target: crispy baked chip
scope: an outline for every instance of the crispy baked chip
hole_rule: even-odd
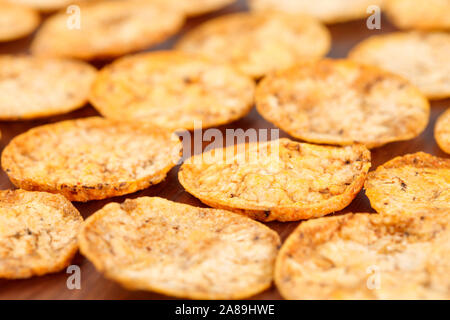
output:
[[[68,16],[65,11],[54,15],[47,20],[39,31],[31,47],[33,54],[42,56],[72,57],[86,60],[112,58],[128,53],[144,49],[163,41],[175,33],[182,27],[184,20],[184,14],[181,10],[177,10],[161,1],[127,0],[129,1],[103,1],[80,5],[81,15],[81,27],[68,28]]]
[[[83,106],[87,101],[90,89],[97,73],[96,69],[86,63],[72,60],[39,58],[27,56],[20,56],[0,55],[0,120],[12,120],[29,119],[66,113]]]
[[[450,47],[450,34],[443,32],[434,32],[426,33],[425,32],[398,32],[390,34],[375,36],[363,41],[350,51],[349,58],[360,62],[378,66],[382,68],[401,75],[409,80],[414,84],[430,99],[438,99],[450,97],[450,61],[449,57]]]
[[[319,146],[295,142],[288,139],[281,139],[270,142],[253,143],[231,146],[225,149],[214,149],[186,160],[179,172],[179,180],[186,190],[206,204],[218,208],[231,210],[261,221],[294,221],[322,216],[342,209],[348,206],[361,189],[370,166],[370,152],[362,145],[339,147]]]
[[[308,14],[317,18],[326,23],[335,23],[364,18],[369,15],[366,10],[372,5],[376,5],[380,6],[385,0],[250,0],[250,6],[252,10],[257,11],[275,10],[280,11],[284,11],[289,13]]]
[[[450,154],[450,109],[440,116],[436,124],[435,129],[435,138],[438,144],[443,151]]]
[[[450,29],[450,0],[390,0],[386,2],[385,10],[388,17],[398,28],[405,29],[425,29],[429,30],[446,29]]]
[[[267,77],[259,85],[256,92],[256,102],[257,108],[264,118],[273,123],[294,137],[316,143],[347,145],[357,142],[364,144],[369,148],[374,148],[391,142],[411,139],[419,135],[427,126],[430,110],[428,101],[418,90],[402,78],[374,67],[357,64],[348,60],[323,60],[318,62],[302,64]]]
[[[40,22],[40,18],[37,12],[29,8],[20,5],[14,4],[5,3],[0,1],[0,42],[4,42],[14,40],[25,36],[33,32],[38,26]]]
[[[180,156],[181,144],[178,139],[169,133],[148,125],[113,121],[95,117],[72,120],[36,127],[14,138],[4,150],[2,156],[2,166],[15,186],[28,190],[37,190],[63,194],[71,201],[84,201],[107,198],[131,193],[161,182],[171,168],[175,166]]]
[[[196,55],[173,51],[160,51],[156,52],[140,54],[120,59],[102,70],[94,84],[90,97],[91,102],[101,114],[108,118],[150,122],[169,129],[194,129],[194,124],[209,127],[229,123],[246,115],[250,110],[253,104],[254,90],[255,85],[253,79],[239,73],[229,66],[217,64]]]
[[[275,70],[286,68],[299,61],[318,59],[326,54],[330,47],[330,36],[328,30],[315,19],[306,16],[290,15],[286,13],[238,13],[221,17],[207,22],[190,32],[177,44],[177,48],[188,52],[199,53],[209,57],[215,61],[231,63],[244,73],[250,76],[257,78]]]
[[[373,172],[369,173],[365,186],[366,194],[370,200],[372,206],[378,213],[413,213],[426,211],[435,212],[446,212],[450,210],[450,159],[439,158],[425,153],[420,152],[395,158],[391,160],[379,167]]]
[[[0,195],[0,278],[15,279],[27,278],[60,271],[68,265],[78,249],[77,236],[83,221],[82,217],[72,204],[64,196],[41,192],[32,192],[21,190],[1,190]]]
[[[143,197],[133,200],[126,200],[123,204],[110,203],[87,219],[79,236],[80,250],[107,278],[114,280],[130,289],[149,290],[173,296],[196,299],[243,299],[256,294],[270,287],[273,276],[274,264],[280,241],[278,234],[265,226],[245,217],[222,210],[199,208],[173,202],[160,198]]]
[[[340,216],[322,218],[303,222],[289,237],[284,244],[277,258],[275,276],[276,284],[282,296],[288,299],[450,299],[450,213],[445,214],[435,214],[427,212],[423,214],[408,215],[348,214]]]

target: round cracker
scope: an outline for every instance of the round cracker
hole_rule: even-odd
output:
[[[184,15],[180,10],[176,10],[172,7],[161,2],[137,0],[129,0],[125,1],[103,1],[90,4],[80,5],[81,15],[81,24],[79,29],[68,27],[68,16],[64,11],[54,15],[47,20],[39,31],[31,47],[33,54],[43,56],[72,57],[87,60],[112,58],[128,53],[138,51],[157,44],[165,40],[174,34],[182,27],[184,20]]]
[[[85,63],[78,61],[61,59],[41,58],[26,56],[18,56],[0,55],[0,120],[7,120],[29,119],[67,113],[85,105],[93,82],[97,73],[96,69]]]
[[[93,1],[91,0],[3,0],[10,2],[24,5],[25,6],[30,7],[43,12],[49,12],[64,8],[74,3],[80,3],[84,1]]]
[[[204,203],[213,207],[229,210],[244,214],[261,221],[294,221],[319,217],[343,209],[350,204],[361,189],[370,166],[370,152],[362,145],[339,147],[319,146],[295,142],[288,139],[281,139],[270,142],[251,143],[212,150],[188,159],[181,167],[179,173],[179,180],[185,189]]]
[[[374,214],[353,214],[317,219],[304,222],[288,237],[277,258],[275,274],[275,282],[282,296],[289,299],[450,299],[450,279],[448,275],[450,271],[450,214],[434,214],[426,212],[418,215],[394,215],[386,216]]]
[[[443,151],[450,154],[450,109],[443,114],[439,117],[435,127],[435,133],[434,131],[435,138],[438,144]]]
[[[28,190],[38,190],[63,194],[71,201],[84,201],[107,198],[131,193],[161,182],[171,168],[175,166],[180,156],[181,145],[180,140],[169,133],[148,125],[120,122],[95,117],[67,121],[36,127],[14,138],[4,150],[2,156],[2,166],[13,183],[20,188]]]
[[[450,0],[429,0],[425,1],[421,0],[390,0],[386,2],[385,10],[387,15],[392,22],[400,29],[418,29],[427,30],[450,29]]]
[[[265,11],[274,10],[297,14],[307,14],[313,16],[322,21],[329,24],[365,18],[370,14],[367,11],[369,7],[375,5],[380,6],[386,0],[301,0],[250,0],[250,6],[253,11]]]
[[[33,32],[38,26],[40,22],[40,18],[38,13],[32,9],[19,5],[0,2],[0,42],[4,42],[13,40],[21,38]]]
[[[450,210],[450,159],[439,158],[425,153],[420,152],[395,158],[380,166],[373,172],[369,173],[365,186],[366,194],[370,201],[371,205],[377,212],[385,214],[402,213],[412,213],[425,211],[434,212],[446,212]]]
[[[439,99],[450,97],[450,60],[448,57],[450,50],[450,34],[442,32],[432,32],[428,33],[420,32],[399,32],[371,37],[354,47],[349,54],[349,58],[360,62],[378,66],[382,68],[401,75],[410,81],[415,85],[430,99]]]
[[[101,70],[90,95],[90,101],[101,114],[108,118],[150,122],[162,127],[172,129],[187,129],[192,130],[196,125],[204,127],[216,126],[228,123],[245,116],[250,110],[253,104],[255,83],[252,79],[239,73],[229,66],[217,64],[196,55],[173,51],[158,51],[122,58]]]
[[[27,278],[57,272],[63,270],[70,262],[78,249],[77,236],[82,224],[83,220],[80,214],[70,202],[64,196],[41,192],[32,192],[21,190],[1,190],[0,195],[0,278],[15,279]]]
[[[313,18],[283,13],[238,13],[221,17],[207,22],[190,32],[176,45],[178,49],[189,52],[202,54],[216,61],[231,63],[237,67],[240,71],[250,76],[257,78],[275,70],[286,68],[299,61],[314,60],[324,56],[330,48],[330,34],[326,28]]]
[[[274,264],[280,241],[278,235],[269,228],[246,217],[220,210],[199,208],[173,202],[160,198],[143,197],[133,200],[126,200],[123,204],[110,203],[87,219],[79,236],[80,250],[106,277],[118,282],[127,288],[138,290],[149,290],[177,297],[196,299],[243,299],[256,294],[270,287],[273,276]]]
[[[318,62],[303,64],[274,74],[261,81],[256,91],[256,103],[259,113],[267,120],[273,123],[292,136],[309,142],[342,145],[348,145],[356,142],[364,144],[369,148],[377,147],[394,141],[409,140],[419,135],[427,126],[430,109],[427,99],[405,79],[374,67],[360,65],[347,60],[323,60]]]

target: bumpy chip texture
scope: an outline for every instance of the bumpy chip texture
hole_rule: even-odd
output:
[[[40,20],[38,13],[31,9],[20,5],[6,3],[0,2],[0,43],[17,39],[25,36],[31,33],[38,27]]]
[[[432,212],[443,213],[450,210],[450,159],[439,158],[422,152],[410,154],[400,157],[394,158],[370,173],[365,184],[366,194],[370,200],[372,206],[378,213],[389,214],[399,213],[412,214],[418,212],[428,211]]]
[[[252,10],[257,11],[269,11],[267,10],[284,11],[290,13],[308,14],[317,18],[326,23],[335,23],[365,18],[368,14],[367,9],[371,6],[375,5],[380,6],[386,0],[313,0],[315,1],[307,0],[250,0],[250,6]]]
[[[1,190],[0,195],[0,278],[19,279],[32,277],[60,271],[68,265],[78,248],[77,236],[83,221],[82,217],[72,204],[62,196],[41,192],[30,192],[22,190]]]
[[[429,0],[425,1],[419,0],[390,0],[386,2],[386,12],[391,21],[398,27],[402,29],[442,30],[450,30],[450,0]]]
[[[173,51],[163,51],[161,52],[140,54],[121,59],[102,70],[94,84],[90,98],[91,103],[106,117],[116,119],[126,119],[150,122],[162,127],[174,130],[181,129],[192,129],[196,126],[209,127],[228,123],[244,116],[249,112],[253,104],[254,89],[255,85],[253,79],[239,73],[228,65],[217,64],[196,55]]]
[[[7,120],[29,119],[65,113],[72,111],[84,105],[87,101],[92,84],[97,74],[96,69],[86,63],[64,59],[38,58],[27,56],[20,56],[0,55],[0,120]]]
[[[392,74],[373,67],[361,65],[347,60],[323,60],[318,62],[302,64],[267,77],[259,84],[256,94],[256,106],[262,116],[293,136],[311,142],[344,145],[360,142],[371,148],[378,147],[390,142],[411,139],[419,135],[426,127],[429,117],[429,104],[426,98],[413,86],[404,79]]]
[[[178,49],[189,52],[202,54],[216,61],[227,62],[234,65],[242,72],[250,76],[257,78],[273,71],[288,67],[300,61],[319,59],[326,54],[330,47],[330,36],[328,30],[313,18],[283,13],[239,13],[224,16],[207,22],[187,34],[177,45]]]
[[[64,194],[71,201],[84,201],[107,198],[135,192],[161,182],[172,167],[176,165],[180,155],[181,145],[180,141],[170,133],[148,125],[115,121],[95,117],[72,120],[37,127],[13,139],[2,154],[2,166],[13,183],[17,186],[27,190],[38,190]]]
[[[31,47],[33,54],[43,56],[72,57],[87,60],[112,58],[128,53],[144,49],[163,41],[178,31],[182,26],[184,19],[183,13],[169,5],[165,5],[163,1],[127,0],[129,1],[102,1],[79,6],[82,13],[81,28],[68,28],[67,14],[62,12],[52,16],[47,20],[39,31]]]
[[[450,299],[450,279],[448,275],[450,271],[450,214],[434,214],[426,212],[418,215],[395,215],[385,216],[374,214],[350,214],[328,218],[322,218],[302,223],[285,242],[277,259],[275,275],[276,284],[282,296],[288,299],[444,299]]]
[[[186,190],[206,204],[218,208],[232,210],[262,221],[293,221],[318,217],[343,209],[350,203],[361,189],[370,166],[370,152],[362,145],[339,147],[318,146],[295,142],[288,139],[281,139],[273,141],[235,145],[224,149],[214,149],[186,160],[179,172],[179,180]]]
[[[443,32],[412,32],[400,32],[372,37],[358,44],[349,54],[349,58],[364,63],[377,66],[403,76],[415,85],[430,99],[441,99],[450,97],[450,60],[448,57],[450,50],[450,34]]]
[[[276,233],[263,225],[243,216],[220,210],[199,208],[173,202],[160,198],[151,198],[146,197],[127,201],[121,204],[109,204],[88,218],[79,237],[81,252],[107,277],[120,283],[130,289],[148,290],[179,297],[197,299],[239,299],[248,297],[263,291],[271,285],[275,260],[280,240]]]
[[[450,109],[445,112],[439,117],[435,127],[435,137],[438,144],[443,151],[450,154]]]

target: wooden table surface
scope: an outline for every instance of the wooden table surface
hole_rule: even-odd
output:
[[[70,275],[65,272],[24,280],[0,280],[0,299],[171,299],[168,297],[150,292],[132,291],[125,290],[119,285],[106,279],[81,255],[77,254],[72,263],[81,267],[81,290],[67,290],[66,281]],[[422,151],[441,157],[448,157],[438,147],[433,136],[433,130],[436,119],[446,108],[450,107],[450,99],[432,102],[431,120],[428,127],[424,133],[417,138],[409,141],[390,144],[372,151],[372,169],[396,156]],[[127,198],[134,198],[144,196],[157,196],[183,203],[199,206],[203,206],[200,201],[184,191],[177,179],[178,166],[169,173],[165,181],[148,189],[130,195],[99,201],[93,201],[86,203],[73,203],[85,218],[111,201],[122,202]],[[345,57],[350,48],[365,38],[372,35],[394,31],[396,29],[383,18],[381,30],[368,30],[364,20],[329,26],[332,35],[333,45],[329,57]],[[62,120],[99,115],[90,105],[66,115],[32,121],[10,122],[0,122],[0,129],[3,135],[0,144],[0,152],[12,138],[35,126]],[[275,128],[267,122],[253,109],[248,116],[227,126],[219,127],[223,132],[227,128]],[[231,12],[246,10],[245,1],[239,1],[234,5],[215,13],[189,20],[181,33],[213,17]],[[10,43],[0,44],[0,54],[11,53],[26,53],[33,36]],[[373,212],[363,190],[351,205],[342,212]],[[284,240],[297,226],[299,222],[287,223],[274,222],[266,224],[277,231]],[[275,286],[272,288],[252,298],[254,299],[282,299]],[[0,189],[14,188],[6,174],[0,170]],[[167,49],[171,47],[178,37],[178,35],[154,49]],[[280,136],[288,136],[281,132]]]

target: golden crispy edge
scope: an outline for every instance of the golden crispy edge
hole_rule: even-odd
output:
[[[33,128],[26,132],[14,138],[4,149],[1,158],[1,164],[3,169],[7,174],[12,183],[16,186],[23,189],[31,191],[43,191],[53,193],[61,194],[71,201],[75,201],[86,202],[92,200],[99,200],[127,194],[142,190],[159,183],[164,180],[167,174],[176,164],[172,163],[168,164],[165,168],[151,176],[132,181],[117,181],[117,183],[106,186],[102,184],[96,185],[77,185],[57,184],[56,188],[43,182],[38,182],[29,178],[23,177],[21,172],[16,167],[13,155],[16,151],[17,146],[15,144],[21,144],[19,139],[32,139],[35,134],[42,130],[50,130],[54,124],[48,124],[42,126]],[[148,132],[159,132],[162,134],[168,134],[161,130],[154,128],[150,128]],[[67,125],[78,120],[69,120],[57,123],[58,125],[62,123]],[[95,121],[100,117],[94,117],[90,118],[85,118],[82,120],[91,119]],[[181,141],[177,143],[181,150]],[[140,126],[137,122],[134,126]]]
[[[415,135],[410,134],[372,142],[356,141],[342,138],[332,142],[328,140],[311,138],[308,133],[304,134],[299,134],[294,130],[288,128],[284,125],[284,121],[272,118],[268,115],[264,106],[266,105],[264,102],[267,96],[272,93],[270,84],[273,78],[282,77],[286,74],[296,73],[296,69],[316,63],[325,63],[329,62],[342,64],[350,68],[359,67],[378,72],[389,77],[400,79],[398,80],[409,82],[408,80],[396,74],[385,71],[377,67],[369,65],[361,64],[355,62],[347,59],[324,59],[318,62],[310,62],[302,63],[290,68],[276,72],[264,78],[257,86],[255,93],[255,103],[257,111],[264,119],[285,131],[292,137],[303,140],[310,143],[336,145],[345,146],[357,143],[362,143],[369,149],[377,148],[392,142],[409,140],[414,138],[421,134],[426,128],[428,124],[430,111],[430,104],[421,91],[410,83],[411,88],[413,88],[417,95],[423,96],[423,104],[422,106],[427,113],[427,119],[424,123],[419,133]]]
[[[328,16],[320,18],[321,17],[315,17],[320,21],[328,25],[342,23],[356,20],[360,20],[365,18],[369,16],[370,14],[364,11],[362,12],[343,12],[339,15],[334,15],[328,14]],[[268,9],[258,8],[257,0],[248,0],[249,2],[250,9],[252,12],[265,11],[272,11],[277,9]],[[381,3],[375,3],[373,4],[378,5],[383,8],[385,6],[384,3],[380,4]],[[297,0],[290,0],[295,1]],[[387,0],[382,0],[385,1]]]
[[[371,155],[369,150],[362,145],[355,145],[354,149],[361,152],[364,165],[358,177],[349,185],[344,193],[334,197],[315,205],[301,206],[295,205],[273,208],[262,207],[258,206],[250,206],[246,208],[237,208],[230,206],[228,202],[215,199],[211,197],[206,197],[198,193],[192,188],[187,177],[184,172],[186,168],[189,172],[189,166],[186,162],[182,164],[178,173],[178,178],[181,185],[191,194],[207,205],[215,208],[227,210],[249,216],[250,218],[264,222],[276,221],[287,222],[320,217],[328,214],[342,210],[350,204],[363,187],[366,177],[371,166]],[[201,157],[201,155],[197,155],[186,161],[196,162],[195,158]],[[231,146],[224,150],[227,150],[235,147]],[[249,143],[246,143],[247,150]],[[282,141],[287,139],[279,139]]]
[[[147,53],[140,53],[123,57],[116,60],[111,64],[106,66],[99,71],[97,76],[93,83],[88,99],[91,105],[103,116],[107,118],[120,120],[120,117],[115,117],[114,113],[109,110],[109,107],[102,98],[103,94],[99,87],[101,88],[103,82],[109,81],[109,74],[110,68],[119,66],[124,63],[131,60],[140,58],[143,59],[154,56],[160,59],[166,55],[167,61],[171,61],[172,58],[178,55],[181,56],[191,56],[209,63],[214,63],[207,58],[200,55],[192,54],[174,50],[168,50],[166,51],[159,51]],[[202,128],[208,128],[215,127],[231,123],[244,117],[253,109],[254,100],[251,100],[245,108],[242,108],[241,112],[232,115],[232,116],[214,121],[202,121]],[[249,79],[253,84],[253,90],[256,86],[252,79],[235,68],[232,65],[222,64],[231,70],[232,70],[238,75]],[[179,126],[164,126],[165,129],[174,130],[180,129]],[[184,128],[185,130],[192,131],[197,128],[193,124]]]
[[[127,289],[132,290],[145,290],[180,298],[185,298],[203,300],[211,300],[232,299],[236,300],[248,298],[266,290],[272,286],[272,280],[266,284],[262,284],[258,287],[250,287],[245,291],[240,292],[231,297],[227,296],[213,295],[209,295],[199,292],[191,292],[188,296],[172,290],[150,286],[143,286],[142,283],[134,282],[130,281],[128,278],[121,276],[120,271],[116,273],[106,269],[94,250],[92,250],[86,235],[90,226],[96,223],[97,220],[101,220],[103,216],[108,215],[108,211],[104,210],[106,206],[111,209],[116,209],[120,210],[120,204],[116,203],[109,203],[85,220],[78,236],[80,251],[95,267],[100,272],[108,279],[118,282]],[[277,246],[281,246],[281,239],[277,233],[265,225],[255,221],[247,217],[238,215],[232,212],[215,209],[207,209],[211,211],[211,215],[218,211],[226,212],[227,214],[236,215],[240,219],[248,219],[249,222],[253,223],[257,223],[259,227],[272,234],[277,240]],[[178,203],[176,204],[185,206],[187,210],[196,207],[184,204]],[[160,197],[153,197],[157,199]]]
[[[375,188],[371,188],[371,182],[377,179],[380,172],[391,168],[399,168],[405,166],[412,166],[417,168],[421,168],[446,169],[450,168],[450,159],[439,158],[423,152],[418,152],[413,154],[409,154],[402,156],[397,157],[379,166],[376,170],[369,173],[365,182],[364,187],[366,195],[369,199],[371,206],[379,213],[384,213],[384,207],[379,199],[380,197],[380,193],[375,191]]]
[[[388,39],[399,39],[408,38],[412,34],[419,31],[399,31],[391,33],[371,36],[355,45],[349,52],[347,56],[348,59],[357,61],[360,60],[361,52],[363,52],[368,48],[373,47],[377,47]],[[450,97],[450,93],[441,93],[433,92],[435,93],[427,92],[423,92],[418,89],[428,100],[439,100],[444,99]],[[410,82],[407,78],[406,80]]]
[[[62,270],[68,266],[77,252],[79,247],[78,242],[79,241],[75,241],[74,244],[69,247],[64,259],[50,268],[45,268],[43,267],[31,270],[28,272],[23,272],[19,274],[15,273],[0,273],[0,278],[7,279],[23,279],[30,278],[34,276],[40,276],[51,273],[56,273]],[[56,196],[58,201],[61,205],[61,207],[67,206],[71,211],[74,215],[78,215],[81,221],[79,222],[83,222],[83,218],[77,209],[73,206],[71,202],[61,195],[53,195]],[[0,190],[0,196],[7,192],[11,192],[11,190]],[[30,191],[20,190],[15,190],[12,192],[21,193],[28,192]]]
[[[72,4],[81,5],[83,2],[88,1],[102,1],[100,0],[66,0],[67,3],[63,4],[62,6],[58,5],[51,5],[47,4],[40,2],[42,3],[30,4],[24,3],[23,5],[34,9],[45,14],[49,14],[53,12],[57,11]],[[6,0],[9,1],[14,1],[12,0]]]
[[[422,23],[425,21],[421,21],[408,19],[408,21],[402,21],[402,16],[404,15],[408,16],[408,11],[404,12],[405,11],[399,12],[399,11],[396,5],[396,0],[385,0],[384,8],[384,12],[391,23],[399,29],[412,29],[430,31],[439,30],[443,30],[448,29],[443,27],[440,21],[433,21],[427,20],[426,23]],[[413,7],[416,3],[412,3]],[[426,12],[422,13],[426,15]]]
[[[274,12],[262,12],[240,12],[230,13],[225,15],[206,22],[189,31],[179,39],[176,43],[174,47],[176,50],[183,51],[183,47],[185,46],[185,43],[189,43],[198,36],[196,34],[211,34],[210,29],[215,29],[211,26],[226,24],[227,20],[232,20],[239,19],[240,17],[244,18],[248,16],[249,17],[253,15],[270,15]],[[326,38],[326,45],[323,49],[321,56],[326,56],[329,51],[330,51],[332,43],[331,34],[327,27],[318,19],[314,17],[307,15],[300,15],[298,14],[294,16],[298,19],[298,18],[302,17],[305,21],[307,18],[309,22],[317,25],[321,30],[323,37]],[[257,81],[267,76],[269,74],[245,74],[247,76],[252,78]],[[279,12],[276,14],[283,15],[292,15],[285,12]],[[244,74],[244,72],[239,70],[238,71]],[[229,64],[235,65],[233,62]],[[321,57],[317,57],[318,60]]]
[[[53,111],[47,110],[43,110],[32,112],[30,112],[25,115],[19,117],[11,116],[0,116],[0,120],[7,121],[12,121],[27,120],[43,118],[51,116],[64,114],[69,113],[82,107],[86,105],[88,101],[88,94],[84,97],[79,99],[77,103],[70,105],[60,106],[58,111],[54,110]],[[76,66],[82,68],[84,68],[93,74],[93,79],[92,84],[95,80],[96,76],[98,72],[96,68],[89,64],[82,61],[77,60],[68,58],[49,58],[57,63],[61,62],[63,63],[68,62],[72,63],[74,67]],[[40,59],[39,57],[34,59]]]
[[[284,287],[283,283],[284,273],[283,275],[284,262],[290,251],[294,250],[291,248],[297,248],[304,246],[310,247],[313,244],[325,242],[332,236],[334,232],[338,230],[348,222],[355,218],[358,219],[365,216],[368,218],[369,222],[374,220],[383,221],[386,219],[399,219],[407,225],[409,221],[414,221],[423,220],[420,216],[414,216],[394,215],[387,217],[379,214],[363,213],[348,213],[348,214],[337,216],[321,218],[304,222],[298,225],[294,231],[290,234],[280,250],[276,260],[274,276],[276,286],[282,296],[286,299],[296,299],[296,297],[291,295],[289,291]],[[433,220],[433,213],[428,219]],[[434,215],[439,216],[443,214],[440,213]]]
[[[8,37],[6,37],[0,38],[0,43],[5,42],[7,42],[19,39],[24,37],[30,34],[37,29],[39,25],[41,22],[41,18],[38,12],[35,10],[29,7],[11,3],[7,3],[5,4],[10,4],[12,6],[22,7],[24,10],[24,15],[28,15],[29,19],[32,23],[28,31],[26,31],[19,33],[12,34]],[[0,4],[1,6],[1,2],[0,0]]]
[[[441,131],[447,130],[450,135],[450,128],[445,128],[444,126],[446,122],[450,124],[450,109],[449,109],[441,115],[438,119],[436,123],[434,133],[435,139],[439,147],[445,152],[449,154],[450,154],[450,141],[448,140],[444,140],[444,138],[441,134]]]
[[[296,299],[290,296],[289,292],[285,288],[282,280],[284,276],[283,271],[284,261],[292,246],[298,247],[299,235],[304,233],[307,235],[302,238],[304,241],[313,240],[316,234],[315,229],[323,230],[332,233],[339,228],[339,226],[349,219],[353,217],[354,213],[351,213],[340,216],[327,217],[301,222],[289,236],[283,244],[279,252],[275,263],[274,282],[282,297],[286,299]],[[326,220],[327,224],[321,223]],[[308,234],[310,230],[312,231],[310,235]],[[305,232],[302,231],[306,228]]]
[[[54,50],[41,50],[41,41],[45,44],[47,36],[47,29],[53,19],[66,15],[65,11],[62,11],[57,13],[45,21],[39,30],[30,46],[31,53],[36,56],[59,57],[66,57],[89,61],[96,60],[105,60],[118,57],[127,54],[140,51],[152,46],[154,46],[166,40],[171,36],[175,35],[183,26],[186,18],[182,12],[178,12],[179,16],[178,24],[169,32],[161,32],[157,38],[156,36],[150,41],[145,37],[141,37],[133,42],[126,46],[116,45],[108,50],[104,50],[100,53],[96,52],[92,52],[89,48],[83,52],[77,51],[70,54],[58,52],[51,52]],[[105,2],[96,0],[92,3],[83,4],[83,7],[95,6],[99,2]]]

